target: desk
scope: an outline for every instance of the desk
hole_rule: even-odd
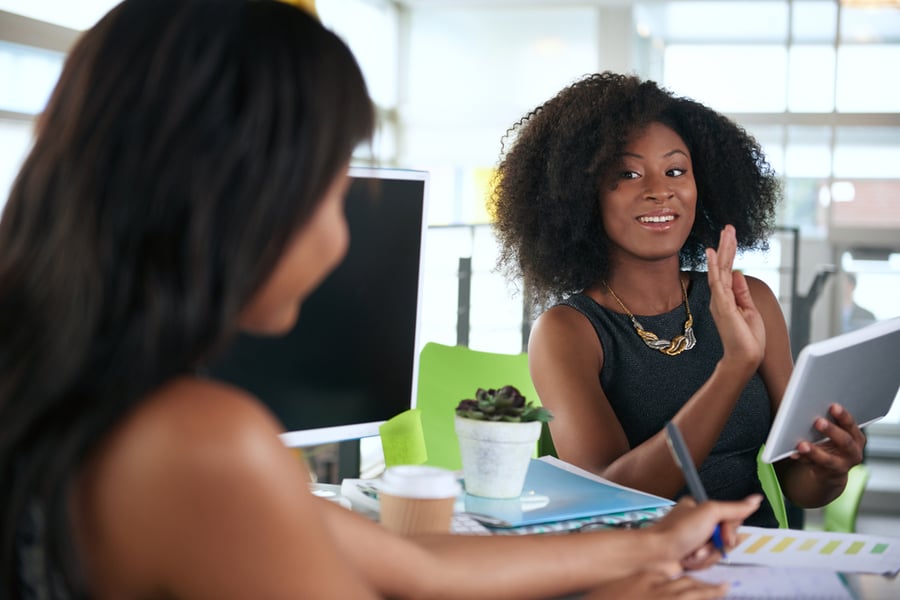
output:
[[[900,576],[891,578],[875,574],[868,574],[852,573],[842,575],[845,585],[855,600],[893,600],[900,599]],[[312,487],[313,494],[326,498],[354,511],[360,512],[370,518],[377,519],[377,514],[373,513],[370,507],[356,505],[341,495],[341,486],[329,484],[317,484]],[[583,593],[556,599],[560,600],[576,600],[583,597]]]
[[[892,600],[900,598],[900,576],[896,576],[892,578],[873,574],[848,574],[843,576],[845,582],[853,597],[859,600]]]
[[[851,574],[842,576],[847,588],[855,600],[895,600],[900,599],[900,577],[889,578],[873,574]],[[556,598],[552,600],[582,600],[586,594],[576,594]]]

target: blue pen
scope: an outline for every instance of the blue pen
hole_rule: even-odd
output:
[[[688,489],[698,504],[707,501],[708,498],[693,461],[678,427],[670,420],[666,425],[666,431],[667,441],[676,463],[683,472]],[[716,525],[712,537],[714,547],[721,552],[723,557],[726,557],[720,526]]]

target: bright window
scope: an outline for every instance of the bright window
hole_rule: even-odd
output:
[[[736,1],[732,0],[718,1],[676,1],[660,2],[656,6],[639,3],[640,8],[651,11],[657,15],[658,33],[669,43],[692,41],[720,42],[771,41],[782,42],[787,38],[788,24],[788,4],[782,0]]]
[[[830,175],[832,165],[831,146],[832,132],[831,128],[824,126],[792,126],[787,128],[786,158],[784,168],[781,172],[788,177],[811,177],[826,178]]]
[[[797,43],[833,43],[836,31],[837,21],[837,4],[832,0],[795,0],[791,5],[792,15],[792,42]]]
[[[840,127],[836,129],[836,139],[834,163],[834,176],[844,178],[852,177],[861,178],[900,178],[900,127],[888,127]],[[898,202],[896,195],[892,201]]]
[[[64,57],[62,53],[0,41],[0,110],[29,114],[33,115],[42,111],[53,88],[60,74]]]
[[[832,45],[809,45],[807,46],[793,46],[789,51],[788,109],[795,112],[831,112],[834,108],[835,51]]]
[[[841,268],[844,273],[852,274],[852,280],[843,275],[841,317],[855,315],[855,319],[842,319],[846,329],[851,329],[857,326],[864,326],[865,322],[861,321],[859,315],[866,315],[869,319],[880,320],[900,317],[900,303],[896,302],[900,294],[900,252],[876,256],[864,253],[844,252],[841,258]],[[900,402],[896,399],[888,416],[879,425],[895,424],[900,426]]]
[[[0,0],[0,10],[24,15],[31,18],[73,29],[83,30],[89,28],[107,12],[122,0]]]
[[[678,94],[693,98],[722,112],[781,112],[785,110],[787,77],[787,53],[784,45],[713,45],[679,44],[666,47],[664,57],[664,85]]]
[[[370,94],[375,102],[381,107],[392,107],[397,104],[398,96],[398,52],[397,9],[393,4],[385,0],[316,0],[316,10],[322,22],[345,40],[352,50],[364,74]]]
[[[890,65],[900,65],[900,45],[870,44],[872,45],[845,45],[839,48],[837,64],[837,110],[844,112],[900,112],[900,77],[889,75],[885,70]]]
[[[30,121],[0,119],[0,211],[2,211],[9,193],[10,188],[16,176],[24,158],[32,142],[32,125]]]

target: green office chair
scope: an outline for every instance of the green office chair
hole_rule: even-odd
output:
[[[848,480],[845,488],[841,495],[823,508],[823,530],[831,532],[852,533],[856,532],[856,524],[861,500],[871,473],[865,464],[860,464],[853,467],[848,473]],[[772,506],[780,528],[789,528],[783,495],[773,465],[760,460],[764,446],[760,450],[757,458],[758,474],[766,497]]]
[[[766,445],[761,446],[757,456],[757,473],[766,498],[772,507],[777,521],[780,528],[789,528],[787,513],[784,498],[773,464],[764,462],[761,457]]]
[[[461,469],[461,462],[454,425],[455,409],[460,400],[474,397],[477,388],[497,388],[507,385],[514,385],[527,400],[539,405],[539,400],[529,374],[527,354],[504,354],[474,350],[464,346],[451,346],[430,342],[423,347],[420,355],[416,409],[420,411],[427,456],[425,464],[457,470]],[[545,423],[542,439],[538,444],[542,454],[553,453],[548,430]]]
[[[861,463],[853,467],[848,473],[848,480],[845,488],[840,496],[824,507],[823,512],[823,522],[825,531],[848,533],[854,533],[856,529],[856,523],[862,497],[871,474],[869,469],[866,465]]]

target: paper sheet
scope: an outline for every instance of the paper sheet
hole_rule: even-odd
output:
[[[778,567],[811,567],[847,573],[859,573],[896,574],[900,569],[900,538],[866,535],[784,529],[774,529],[743,526],[738,529],[740,543],[723,562],[729,564],[759,565]]]
[[[775,567],[716,565],[708,569],[688,573],[691,577],[712,583],[729,583],[729,589],[725,598],[731,600],[770,599],[799,600],[854,600],[852,596],[836,572],[823,569],[803,567]]]

